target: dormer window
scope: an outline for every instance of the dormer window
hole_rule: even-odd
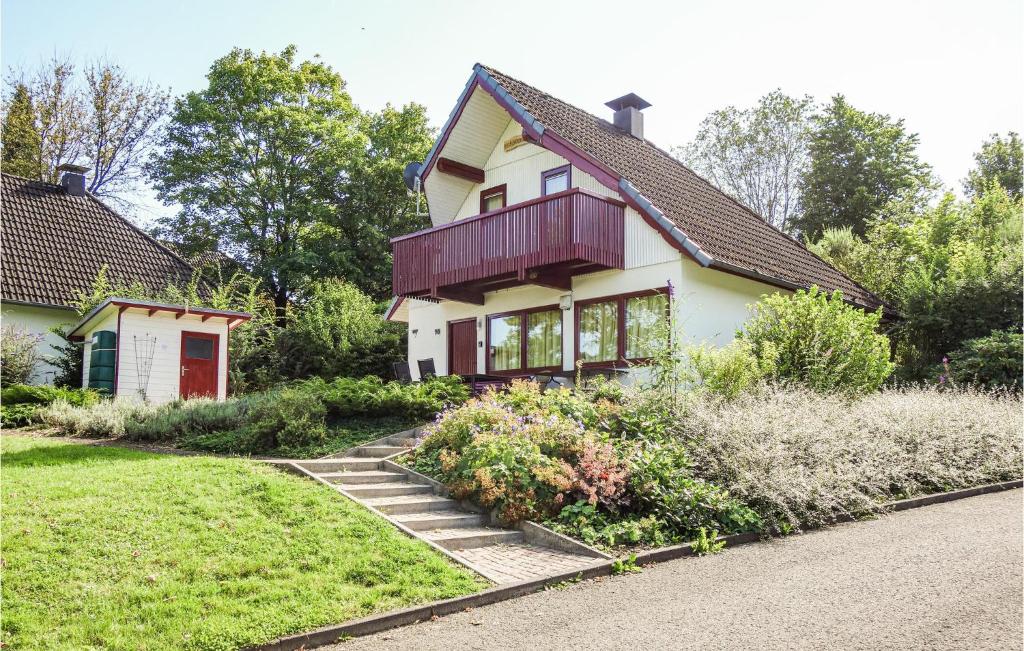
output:
[[[480,191],[480,213],[482,214],[506,207],[507,203],[506,191],[507,183]]]
[[[542,173],[542,195],[546,196],[567,190],[571,187],[571,165],[567,165],[549,170]]]

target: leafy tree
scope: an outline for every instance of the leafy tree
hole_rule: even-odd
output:
[[[760,99],[756,106],[744,110],[730,106],[712,113],[703,120],[694,141],[685,147],[675,149],[675,154],[721,189],[759,214],[769,223],[784,231],[791,230],[798,203],[800,180],[806,169],[813,102],[812,97],[792,98],[776,90]]]
[[[16,87],[12,98],[4,112],[2,134],[2,152],[0,156],[3,171],[8,173],[30,178],[38,178],[40,174],[39,148],[40,137],[35,125],[33,104],[27,85],[19,83]]]
[[[335,210],[332,189],[345,183],[353,161],[366,147],[366,139],[359,129],[360,115],[346,91],[343,79],[327,65],[317,61],[296,62],[296,49],[292,45],[278,54],[237,49],[212,64],[206,89],[184,95],[175,101],[170,123],[162,140],[162,149],[149,165],[149,174],[164,202],[182,204],[181,215],[161,221],[161,229],[170,234],[198,231],[205,237],[215,236],[227,252],[247,266],[270,291],[282,326],[287,303],[306,281],[317,262],[310,246],[318,228]]]
[[[169,94],[149,82],[134,81],[120,66],[108,61],[95,61],[83,66],[79,75],[74,64],[67,59],[55,58],[35,71],[12,71],[8,79],[10,101],[5,116],[5,128],[10,120],[25,125],[18,129],[4,131],[4,152],[11,146],[20,151],[19,160],[34,162],[23,166],[26,175],[53,183],[59,181],[57,168],[64,163],[81,164],[91,168],[87,189],[95,195],[112,199],[127,207],[126,192],[134,188],[140,179],[143,159],[151,149],[157,125],[166,113]]]
[[[408,162],[423,160],[429,152],[435,133],[429,126],[424,106],[411,103],[399,109],[389,105],[379,112],[366,114],[361,121],[361,128],[368,141],[366,149],[353,160],[345,184],[328,187],[335,209],[317,229],[314,248],[320,277],[345,277],[378,300],[391,296],[391,271],[390,238],[430,226],[428,215],[416,216],[416,201],[407,190],[402,179],[402,169]]]
[[[936,363],[968,340],[986,336],[994,330],[1019,329],[1024,321],[1020,294],[1022,281],[1021,238],[1022,200],[1013,200],[997,182],[992,182],[984,194],[963,203],[949,193],[933,207],[922,208],[908,200],[894,202],[885,208],[869,226],[866,237],[826,230],[823,237],[809,247],[891,304],[903,316],[892,331],[901,379],[916,380],[931,377]]]
[[[929,167],[919,160],[916,151],[918,135],[906,133],[903,120],[893,120],[890,116],[860,111],[850,105],[842,95],[837,95],[815,119],[809,146],[810,166],[801,183],[800,215],[794,225],[808,239],[817,239],[826,228],[849,228],[857,235],[864,235],[869,220],[885,205],[901,196],[918,197],[931,186]]]
[[[1024,176],[1024,150],[1018,133],[1010,131],[1005,139],[998,134],[992,134],[989,140],[984,143],[981,150],[975,154],[976,168],[970,172],[964,182],[964,190],[967,195],[973,197],[982,195],[994,180],[1004,188],[1012,199],[1021,198]]]
[[[113,63],[98,61],[84,67],[84,91],[85,108],[82,129],[84,159],[92,171],[88,176],[88,191],[96,195],[123,201],[123,192],[134,188],[143,177],[143,164],[156,139],[157,126],[166,115],[169,101],[169,93],[147,81],[141,82],[131,79],[121,67]]]

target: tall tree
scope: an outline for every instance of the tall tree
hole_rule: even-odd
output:
[[[308,279],[317,257],[309,248],[318,228],[336,211],[330,189],[345,185],[354,161],[365,150],[366,138],[360,131],[360,114],[345,89],[344,80],[328,66],[318,61],[296,62],[296,48],[291,45],[278,54],[237,49],[214,62],[207,77],[208,88],[177,98],[158,153],[147,168],[162,201],[182,204],[181,214],[160,223],[167,233],[187,233],[195,229],[207,236],[215,234],[225,251],[245,264],[268,288],[281,315],[296,290]]]
[[[964,189],[967,196],[975,197],[983,195],[994,180],[1004,189],[1012,199],[1021,198],[1024,179],[1024,167],[1021,162],[1024,158],[1024,150],[1019,135],[1011,130],[1005,139],[998,134],[992,134],[975,155],[976,167],[970,171],[964,182]]]
[[[136,81],[129,77],[121,67],[108,61],[96,61],[84,68],[84,88],[85,108],[82,129],[84,162],[93,169],[89,179],[89,191],[99,196],[121,199],[124,191],[134,188],[143,175],[143,165],[156,139],[157,126],[167,113],[169,93],[147,81]]]
[[[40,174],[39,147],[40,137],[35,125],[33,104],[27,85],[19,83],[16,87],[13,96],[4,108],[2,135],[2,146],[0,156],[0,167],[4,172],[30,178],[38,178]]]
[[[12,71],[7,82],[11,98],[4,120],[13,109],[22,87],[29,98],[31,124],[36,136],[32,138],[36,163],[30,176],[54,183],[59,180],[57,169],[63,163],[79,164],[91,168],[87,189],[95,195],[127,203],[127,193],[135,187],[141,176],[143,161],[151,148],[158,124],[166,114],[169,97],[167,92],[149,82],[133,80],[119,65],[101,59],[85,65],[79,75],[75,66],[69,59],[55,58],[33,71]],[[18,137],[19,131],[4,134],[4,148],[8,147],[8,137]]]
[[[345,277],[376,299],[390,297],[391,273],[390,238],[427,227],[431,224],[423,205],[421,214],[417,215],[416,201],[407,190],[402,179],[402,169],[407,162],[423,160],[429,152],[435,134],[428,124],[425,107],[412,103],[398,109],[389,105],[379,112],[366,114],[361,121],[361,128],[368,140],[368,146],[353,161],[346,183],[329,187],[336,208],[321,227],[316,247],[319,276]]]
[[[850,228],[855,234],[864,235],[869,218],[890,201],[907,194],[922,194],[931,187],[930,169],[917,156],[918,135],[906,132],[903,119],[894,120],[888,115],[863,112],[850,105],[842,95],[837,95],[815,119],[809,146],[810,166],[801,183],[801,213],[794,226],[809,239],[817,239],[826,228]]]
[[[755,107],[741,109],[731,106],[713,112],[702,121],[696,137],[689,145],[675,149],[673,153],[726,192],[758,213],[769,223],[784,231],[789,231],[798,203],[800,179],[807,166],[807,150],[813,101],[811,97],[794,98],[776,90],[761,98]]]

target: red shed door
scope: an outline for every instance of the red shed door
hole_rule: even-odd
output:
[[[214,334],[182,331],[181,336],[180,393],[181,398],[202,397],[216,397],[218,385],[218,367],[219,335]]]
[[[476,329],[476,319],[463,320],[449,322],[449,358],[448,373],[462,375],[473,374],[477,372]]]

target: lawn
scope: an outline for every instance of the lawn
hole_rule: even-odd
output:
[[[70,444],[41,438],[5,435],[0,441],[3,515],[2,640],[10,648],[229,649],[373,613],[474,592],[485,586],[481,580],[327,488],[249,460],[155,455],[117,448]]]

